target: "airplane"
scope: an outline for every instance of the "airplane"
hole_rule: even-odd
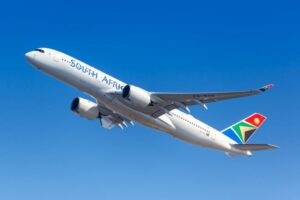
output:
[[[249,144],[247,143],[254,133],[263,123],[267,118],[259,113],[255,113],[221,131],[219,131],[195,118],[191,115],[188,106],[198,105],[207,110],[207,104],[219,101],[259,94],[270,89],[274,85],[270,84],[259,89],[237,92],[221,92],[199,93],[172,93],[150,92],[134,85],[125,83],[71,56],[53,49],[47,48],[38,48],[25,53],[26,60],[37,69],[55,78],[72,86],[94,98],[95,102],[78,96],[71,103],[71,110],[81,117],[91,120],[99,120],[102,127],[110,129],[116,126],[123,129],[136,122],[150,128],[170,134],[172,136],[191,144],[225,152],[229,156],[233,157],[238,155],[251,156],[253,151],[280,148],[270,144]]]

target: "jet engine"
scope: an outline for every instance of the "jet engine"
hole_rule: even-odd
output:
[[[77,114],[81,117],[87,118],[87,119],[91,120],[95,119],[99,117],[99,110],[97,104],[93,102],[82,98],[78,97],[74,99],[71,104],[71,110]]]
[[[122,93],[122,97],[130,101],[133,105],[138,106],[144,108],[152,104],[153,103],[151,99],[150,93],[146,91],[141,88],[131,85],[126,85],[123,90]]]

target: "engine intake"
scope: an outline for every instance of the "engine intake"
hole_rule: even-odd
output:
[[[71,104],[71,110],[77,114],[81,117],[82,117],[86,118],[90,120],[95,119],[99,117],[99,110],[97,104],[93,102],[82,98],[78,97],[74,99],[73,100]]]
[[[122,93],[122,97],[130,101],[133,105],[144,108],[150,105],[152,105],[152,101],[151,98],[150,93],[143,89],[132,85],[126,85],[123,89]]]

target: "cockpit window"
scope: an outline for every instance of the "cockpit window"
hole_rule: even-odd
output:
[[[33,50],[38,51],[42,53],[44,53],[46,52],[42,49],[40,49],[38,48]]]

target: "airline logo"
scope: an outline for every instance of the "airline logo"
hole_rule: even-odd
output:
[[[263,87],[259,89],[261,92],[264,92],[269,89],[273,87],[273,84],[269,84],[269,85]]]
[[[83,73],[88,75],[98,80],[101,78],[99,74],[98,76],[98,72],[88,67],[73,59],[72,58],[70,62],[69,62],[71,67],[75,68]],[[112,79],[107,77],[108,76],[104,76],[101,82],[102,82],[108,85],[117,89],[118,90],[122,90],[124,87],[125,86],[116,81]]]
[[[104,76],[102,80],[102,82],[112,87],[113,87],[118,90],[123,90],[123,89],[125,86],[116,81],[109,78],[106,77],[108,76]]]
[[[262,115],[257,113],[235,124],[224,131],[222,132],[226,135],[235,141],[240,144],[244,144],[248,142],[251,137],[257,129],[265,120],[267,118]]]
[[[70,66],[77,69],[78,70],[85,74],[87,74],[92,77],[96,79],[98,78],[98,73],[92,69],[91,69],[88,67],[83,65],[75,60],[71,59]]]

